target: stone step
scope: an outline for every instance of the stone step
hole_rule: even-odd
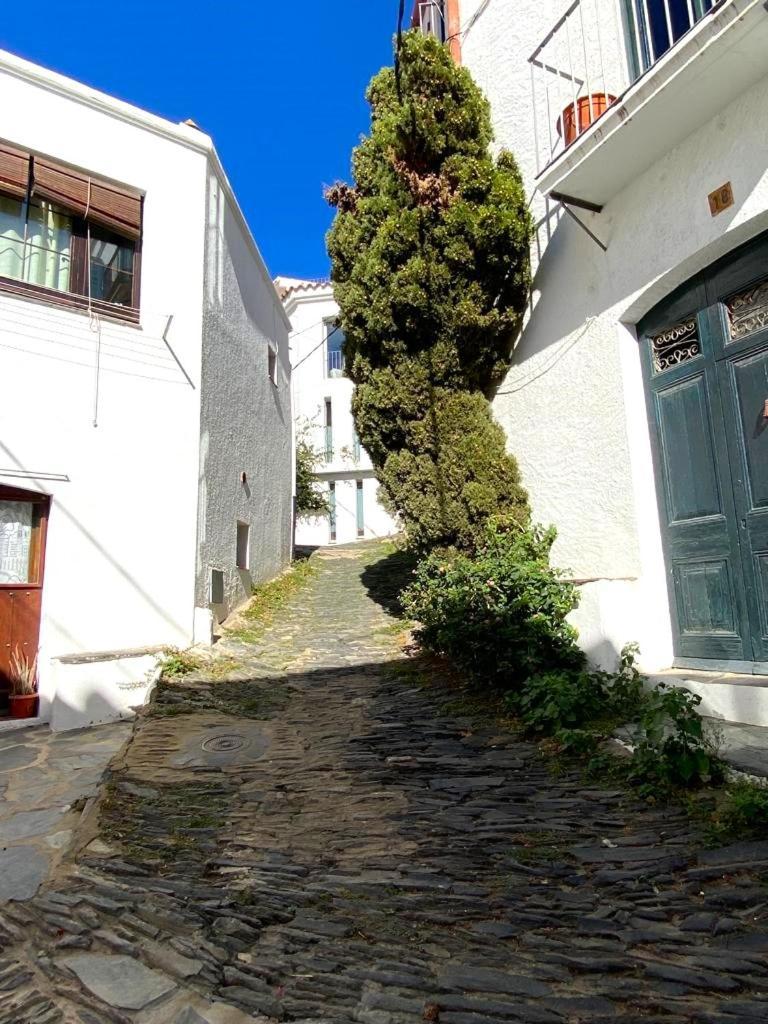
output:
[[[701,697],[700,712],[707,717],[721,721],[768,728],[768,676],[746,675],[712,672],[703,672],[687,669],[676,669],[650,675],[650,681],[655,684],[662,682],[686,688]]]

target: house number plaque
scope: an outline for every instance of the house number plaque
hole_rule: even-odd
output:
[[[730,207],[734,204],[734,200],[731,182],[727,182],[709,194],[708,199],[711,214],[712,218]]]

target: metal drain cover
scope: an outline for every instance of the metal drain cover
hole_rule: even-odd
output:
[[[203,749],[210,752],[231,752],[240,750],[248,745],[248,741],[245,737],[235,734],[217,735],[204,740],[202,744]]]

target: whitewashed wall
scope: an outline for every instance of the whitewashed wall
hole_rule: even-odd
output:
[[[196,638],[209,642],[214,614],[219,621],[251,596],[252,585],[276,576],[290,561],[292,520],[292,436],[288,320],[273,284],[217,174],[212,170],[208,177],[203,344],[202,399],[200,434],[200,483],[196,593]],[[250,524],[249,568],[240,570],[236,564],[237,522]],[[210,569],[224,572],[224,603],[211,608]],[[270,377],[268,353],[271,346],[277,357],[276,381]]]
[[[609,248],[604,254],[571,220],[548,216],[545,200],[534,194],[536,161],[527,57],[565,8],[559,3],[524,0],[514,5],[490,0],[463,40],[463,60],[490,98],[497,143],[514,151],[522,167],[538,226],[534,257],[537,267],[531,313],[510,371],[495,402],[493,411],[508,433],[510,450],[518,457],[536,518],[559,528],[553,559],[583,581],[581,609],[574,615],[585,648],[600,664],[613,665],[616,653],[628,639],[641,643],[644,667],[651,670],[671,664],[672,640],[642,378],[634,324],[669,291],[712,261],[768,227],[768,81],[763,80],[642,174],[598,214],[578,213]],[[710,215],[706,195],[727,180],[732,181],[736,206],[713,220]],[[461,4],[464,26],[482,6],[474,0]]]
[[[144,654],[104,658],[105,653],[191,643],[195,634],[195,586],[197,578],[203,614],[198,637],[211,625],[203,582],[209,561],[226,569],[228,600],[233,604],[247,595],[251,580],[234,572],[236,519],[251,518],[251,578],[262,579],[280,571],[290,555],[292,460],[287,320],[264,266],[226,187],[209,137],[190,127],[172,124],[12,56],[0,52],[0,139],[145,192],[140,327],[90,321],[88,315],[0,293],[0,483],[51,494],[40,641],[41,716],[60,729],[113,718],[143,701],[155,658]],[[277,345],[280,366],[276,388],[267,378],[267,339]],[[65,475],[65,482],[22,477],[18,473]],[[82,658],[88,652],[99,653],[98,662]],[[198,539],[198,505],[204,534]],[[239,483],[245,469],[249,493]],[[204,307],[206,348],[202,348]]]
[[[354,428],[351,405],[354,386],[348,378],[328,375],[325,336],[325,323],[334,319],[338,312],[330,285],[319,288],[312,285],[292,291],[286,300],[286,309],[291,321],[291,362],[294,368],[292,379],[294,420],[297,431],[309,430],[307,436],[318,451],[325,449],[325,399],[330,398],[332,403],[334,456],[331,461],[318,466],[319,478],[326,489],[329,480],[336,480],[336,543],[387,536],[397,532],[397,525],[377,500],[378,485],[367,453],[361,448],[359,458],[355,459],[353,450]],[[302,545],[324,545],[330,543],[330,530],[327,516],[298,520],[296,528],[296,543]],[[363,479],[364,538],[357,537],[355,479]]]
[[[41,713],[50,716],[55,695],[55,724],[100,720],[143,696],[123,689],[138,680],[116,662],[108,663],[107,676],[97,681],[88,666],[61,667],[58,657],[75,653],[189,642],[192,632],[199,417],[199,379],[202,302],[190,302],[190,295],[202,295],[206,156],[182,141],[176,144],[109,111],[80,102],[55,75],[36,83],[0,59],[0,135],[6,140],[146,192],[140,329],[101,321],[100,339],[85,314],[44,306],[37,302],[0,295],[0,468],[68,475],[66,484],[0,478],[1,482],[52,494],[41,627],[40,677]],[[169,316],[174,316],[168,338],[196,386],[192,389],[163,343],[162,334]],[[98,410],[94,425],[99,339]],[[57,691],[56,673],[67,680]]]

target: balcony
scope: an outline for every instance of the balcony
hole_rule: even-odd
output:
[[[345,362],[343,352],[339,350],[329,349],[327,353],[327,375],[330,377],[339,377],[343,376]]]
[[[529,58],[538,172],[537,184],[542,193],[573,200],[588,207],[602,207],[637,176],[767,73],[768,15],[761,0],[574,0]]]
[[[442,42],[446,39],[445,20],[442,0],[418,0],[414,5],[411,26],[415,28],[419,28],[424,35],[432,35]]]

